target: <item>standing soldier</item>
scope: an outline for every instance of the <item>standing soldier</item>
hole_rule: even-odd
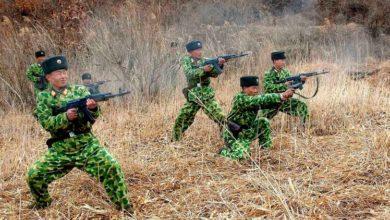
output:
[[[52,200],[49,195],[48,190],[48,185],[52,182],[64,176],[75,167],[84,171],[102,183],[111,201],[115,204],[117,208],[133,212],[132,207],[128,199],[128,193],[123,173],[119,164],[100,144],[97,138],[92,134],[91,130],[92,124],[86,121],[83,114],[74,108],[70,109],[63,113],[58,114],[54,114],[56,108],[60,107],[69,101],[80,98],[84,98],[90,94],[84,86],[73,85],[69,85],[67,81],[68,77],[67,69],[68,65],[66,58],[62,56],[56,56],[47,59],[41,64],[46,78],[49,83],[47,89],[39,93],[37,97],[37,116],[40,123],[44,129],[51,133],[51,137],[47,142],[49,149],[43,157],[34,163],[28,171],[27,181],[35,201],[34,206],[38,208],[43,208],[49,206]],[[100,110],[95,100],[89,99],[86,104],[93,117],[96,118],[100,115]]]
[[[189,54],[182,59],[182,63],[188,86],[182,90],[187,101],[181,109],[177,118],[176,119],[173,130],[173,140],[177,141],[181,140],[183,134],[189,127],[193,123],[196,113],[202,108],[209,118],[215,122],[221,127],[226,120],[221,107],[215,99],[215,91],[210,85],[211,82],[210,77],[216,78],[219,75],[213,66],[209,65],[202,66],[206,59],[202,57],[202,43],[199,41],[192,41],[185,46]],[[226,61],[220,57],[219,62],[221,69]]]
[[[82,82],[84,86],[88,88],[89,92],[93,95],[93,94],[97,94],[100,93],[99,86],[105,82],[99,83],[101,84],[97,83],[93,83],[91,74],[89,73],[86,73],[82,74]]]
[[[38,94],[38,93],[46,88],[47,85],[41,65],[41,64],[45,59],[45,52],[41,50],[36,52],[35,51],[36,63],[31,64],[27,70],[26,73],[28,79],[33,82],[34,86],[34,94],[36,98]]]
[[[225,146],[220,150],[220,155],[234,159],[247,159],[250,155],[250,145],[252,141],[258,138],[260,148],[270,148],[272,145],[271,131],[270,124],[267,118],[259,116],[258,112],[261,108],[284,103],[288,99],[293,95],[293,90],[289,89],[281,94],[274,93],[270,94],[259,95],[259,80],[257,76],[245,76],[240,78],[240,84],[242,88],[242,92],[238,93],[233,100],[232,109],[228,116],[227,120],[239,125],[240,129],[236,130],[230,129],[226,129],[223,133],[223,137],[225,141]]]
[[[285,69],[285,61],[286,57],[283,51],[271,52],[271,59],[273,63],[273,67],[269,70],[265,72],[264,79],[264,93],[281,93],[287,90],[291,82],[287,82],[284,84],[277,84],[276,81],[284,79],[291,76],[289,70]],[[263,115],[269,119],[272,119],[279,111],[295,116],[299,116],[303,125],[304,125],[307,120],[309,116],[308,112],[308,108],[306,104],[298,99],[292,98],[288,101],[282,103],[284,104],[274,106],[267,109],[262,110]],[[303,83],[306,81],[306,77],[302,76],[301,79]]]

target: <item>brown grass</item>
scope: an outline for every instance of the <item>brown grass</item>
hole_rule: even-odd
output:
[[[299,15],[288,15],[277,18],[266,17],[255,23],[237,18],[207,26],[207,18],[199,16],[190,21],[186,16],[194,6],[191,2],[184,4],[181,12],[170,11],[168,15],[177,13],[172,25],[164,26],[159,22],[165,11],[161,5],[143,6],[127,0],[126,5],[113,11],[97,12],[81,26],[81,46],[87,49],[78,51],[64,50],[49,34],[45,26],[37,25],[32,28],[18,29],[13,21],[2,21],[0,32],[0,73],[0,219],[78,218],[83,219],[96,218],[100,219],[125,218],[124,214],[113,209],[101,185],[77,169],[50,185],[50,192],[55,202],[45,210],[32,210],[28,208],[31,198],[25,179],[26,169],[48,149],[44,143],[48,136],[31,115],[31,89],[24,76],[25,67],[31,62],[32,51],[42,47],[54,55],[61,50],[69,57],[71,65],[70,80],[78,83],[80,74],[85,71],[91,71],[98,80],[111,78],[114,82],[102,89],[115,91],[119,87],[131,89],[131,97],[103,103],[103,114],[94,127],[94,132],[102,143],[119,161],[123,169],[136,211],[136,218],[177,218],[182,219],[205,218],[229,218],[330,219],[334,218],[357,219],[388,219],[390,215],[389,189],[390,107],[388,36],[378,43],[367,35],[366,29],[358,25],[329,25],[319,26]],[[297,120],[282,114],[272,120],[274,148],[260,151],[253,144],[251,160],[238,162],[222,158],[216,154],[223,142],[217,133],[218,127],[202,113],[198,113],[195,123],[188,131],[183,141],[176,143],[169,142],[173,122],[184,100],[181,94],[184,78],[176,62],[183,54],[184,43],[193,38],[204,40],[206,56],[251,50],[252,56],[228,64],[225,74],[212,82],[225,113],[229,111],[232,97],[239,91],[238,80],[241,75],[255,74],[260,76],[270,66],[269,53],[280,48],[288,52],[290,69],[294,72],[328,69],[331,73],[321,77],[320,93],[308,102],[312,117],[310,129],[303,133],[296,129]],[[228,7],[232,1],[227,1],[225,8],[215,3],[210,7],[196,7],[196,12],[209,14],[211,9],[236,13],[244,13]],[[367,78],[355,81],[349,78],[349,71],[378,69],[380,71]],[[311,80],[302,92],[308,95],[315,89]],[[245,1],[238,1],[245,7],[247,19],[253,5],[244,6]],[[169,48],[171,41],[178,42],[178,48]]]
[[[174,118],[183,100],[179,93],[174,94],[174,100],[166,98],[158,104],[118,108],[109,103],[103,105],[104,113],[93,130],[100,140],[119,161],[125,173],[131,198],[135,205],[137,218],[159,217],[164,218],[226,218],[263,217],[296,219],[307,218],[372,218],[385,219],[389,217],[389,126],[389,90],[384,87],[374,87],[364,80],[356,82],[343,77],[339,67],[329,65],[332,75],[323,77],[321,91],[317,97],[308,103],[313,115],[311,130],[302,135],[294,129],[295,122],[282,114],[273,120],[274,149],[268,150],[259,150],[254,146],[251,161],[237,162],[219,157],[216,153],[223,143],[216,131],[217,127],[201,112],[183,141],[178,143],[169,142],[170,132]],[[47,150],[43,143],[47,135],[28,113],[10,112],[2,116],[0,143],[1,169],[0,213],[6,218],[123,218],[122,213],[115,211],[109,203],[101,185],[77,169],[51,185],[50,190],[55,202],[47,209],[38,211],[27,209],[31,198],[25,180],[26,169]],[[220,84],[216,84],[218,96],[227,111],[233,92]],[[325,63],[317,63],[298,67],[308,69],[325,65]],[[235,85],[237,80],[232,79],[225,83]],[[237,86],[233,86],[233,90],[238,90]],[[311,84],[307,89],[313,89]]]

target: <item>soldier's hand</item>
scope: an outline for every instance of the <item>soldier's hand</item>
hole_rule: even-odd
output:
[[[293,96],[295,91],[295,90],[291,88],[287,90],[281,94],[281,98],[283,101],[287,100]]]
[[[78,115],[77,113],[77,109],[75,108],[71,108],[73,109],[68,109],[66,112],[67,117],[69,121],[73,121],[73,120],[77,119]]]
[[[300,78],[302,82],[305,82],[307,79],[307,77],[305,76],[301,76]]]
[[[209,65],[207,65],[203,67],[204,72],[210,72],[212,69],[213,68]]]
[[[292,83],[292,81],[288,81],[284,83],[286,86],[290,86]]]
[[[224,58],[218,58],[219,65],[223,65],[226,61]]]
[[[91,109],[96,109],[97,105],[96,101],[92,99],[87,99],[87,100],[86,104],[88,109],[93,110]]]

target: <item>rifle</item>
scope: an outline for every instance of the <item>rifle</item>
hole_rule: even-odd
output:
[[[112,98],[121,96],[131,93],[128,91],[125,92],[121,92],[116,94],[108,93],[101,93],[93,95],[90,95],[86,97],[70,101],[63,106],[63,107],[56,109],[53,111],[54,115],[57,115],[63,112],[65,112],[69,109],[76,108],[82,112],[83,112],[86,121],[92,123],[96,122],[91,113],[87,108],[86,104],[88,99],[92,99],[96,101],[97,102],[106,101]]]
[[[301,77],[303,76],[307,77],[311,77],[323,74],[329,73],[329,71],[323,71],[321,72],[312,72],[302,73],[289,77],[286,78],[281,80],[276,81],[275,83],[279,84],[280,83],[285,83],[290,81],[292,82],[290,86],[289,84],[289,88],[298,89],[302,90],[304,82],[302,82]]]
[[[45,78],[45,76],[39,76],[38,86],[37,88],[41,91],[45,89],[46,89],[47,82]]]
[[[111,82],[111,80],[101,80],[103,81],[99,81],[92,83],[91,83],[85,86],[90,86],[91,87],[96,86],[100,86],[108,82]]]
[[[219,56],[215,58],[207,59],[206,60],[202,65],[198,66],[198,68],[201,67],[208,65],[212,65],[216,70],[217,74],[220,74],[222,71],[221,67],[219,65],[219,58],[222,58],[226,60],[227,61],[231,59],[234,59],[249,55],[249,53],[243,53],[239,54],[228,54]]]
[[[96,94],[100,93],[99,88],[99,87],[107,82],[111,82],[111,80],[105,80],[101,81],[98,81],[93,83],[85,84],[83,85],[87,87],[91,94]]]
[[[103,81],[98,81],[94,83],[91,84],[99,85],[99,86],[108,82],[111,82],[111,80],[101,80]]]

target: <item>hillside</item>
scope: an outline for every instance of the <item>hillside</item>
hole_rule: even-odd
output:
[[[222,219],[268,218],[273,219],[390,219],[390,176],[389,172],[390,126],[390,44],[387,1],[303,1],[299,0],[265,1],[204,1],[204,5],[192,0],[164,1],[145,1],[119,0],[110,2],[97,0],[83,1],[33,1],[15,0],[0,3],[0,155],[0,219],[91,219],[128,219],[132,217],[113,209],[100,183],[77,169],[50,185],[49,190],[55,202],[45,210],[29,209],[31,198],[26,181],[26,170],[47,151],[46,140],[49,136],[41,127],[31,114],[34,104],[31,85],[25,76],[25,69],[32,62],[34,50],[43,49],[49,54],[65,54],[70,60],[70,82],[80,84],[80,75],[88,70],[97,80],[111,79],[110,83],[102,87],[102,91],[116,91],[120,88],[131,90],[131,96],[102,103],[103,114],[94,126],[93,131],[100,141],[119,162],[122,167],[136,212],[134,218],[189,219],[203,218]],[[171,128],[184,99],[181,92],[186,80],[178,61],[185,53],[184,46],[191,39],[201,39],[205,44],[205,55],[210,57],[226,53],[250,52],[250,56],[228,63],[223,74],[211,82],[225,114],[229,112],[234,94],[239,91],[239,77],[246,75],[262,76],[271,65],[269,54],[276,50],[285,50],[288,57],[287,67],[294,73],[316,70],[330,70],[329,74],[321,76],[318,96],[307,101],[311,116],[310,126],[305,132],[297,128],[298,120],[281,113],[271,121],[274,147],[268,150],[260,150],[254,142],[251,147],[252,155],[249,161],[234,161],[220,157],[217,153],[224,143],[218,132],[218,127],[203,113],[198,113],[195,122],[180,142],[171,142]],[[311,78],[300,93],[310,95],[315,89],[315,80]]]
[[[28,82],[22,74],[33,60],[33,52],[42,48],[50,54],[65,54],[72,60],[74,81],[84,71],[93,71],[100,77],[107,77],[104,73],[110,70],[117,80],[137,78],[144,76],[149,76],[133,91],[147,95],[164,92],[160,87],[166,85],[155,85],[155,78],[161,78],[163,73],[171,71],[173,62],[178,62],[169,54],[180,52],[189,39],[197,38],[209,42],[210,56],[229,51],[250,50],[262,56],[274,48],[281,48],[293,52],[289,57],[295,59],[318,59],[325,55],[328,60],[334,54],[342,59],[349,59],[346,63],[365,63],[367,57],[378,59],[387,59],[390,55],[389,19],[385,19],[390,6],[388,1],[317,1],[288,0],[278,1],[267,0],[261,1],[207,1],[200,5],[191,0],[169,1],[154,1],[118,0],[113,2],[97,0],[81,1],[77,0],[48,2],[43,0],[17,0],[0,2],[0,51],[1,91],[5,92],[0,101],[0,106],[7,109],[17,105],[32,106],[32,88],[24,86]],[[177,75],[170,76],[168,86],[172,88],[172,80],[177,80]],[[317,45],[323,49],[310,54]],[[175,41],[175,49],[169,46]],[[142,67],[144,63],[150,63],[146,68]],[[325,52],[331,46],[333,51]],[[237,30],[240,34],[233,35]]]

